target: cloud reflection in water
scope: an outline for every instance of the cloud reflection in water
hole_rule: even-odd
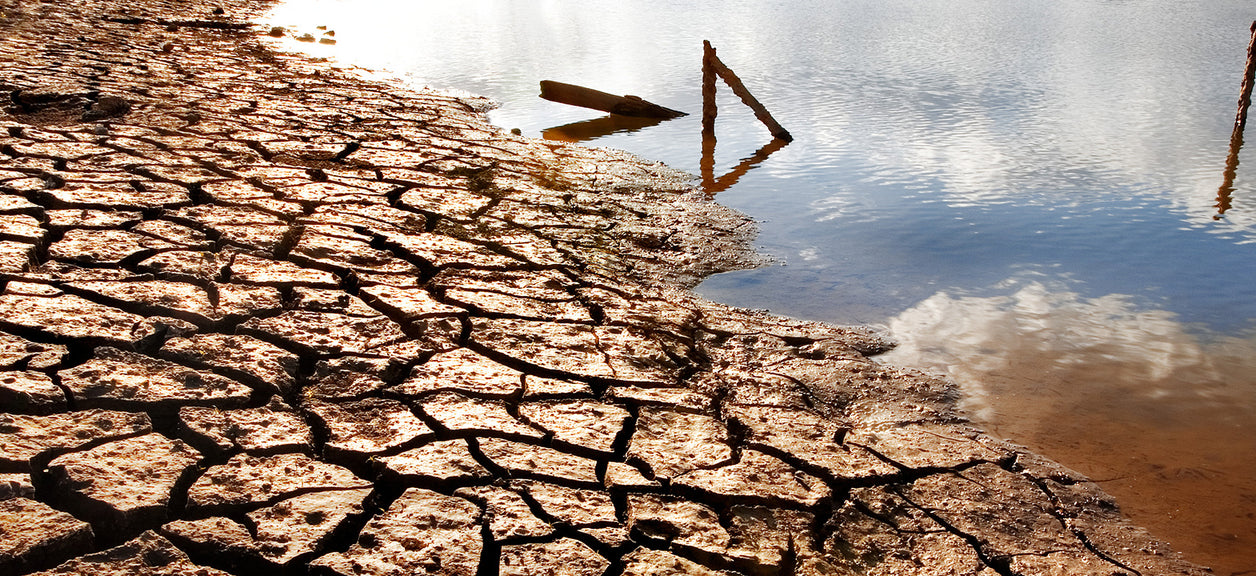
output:
[[[1007,280],[997,296],[956,296],[941,291],[891,319],[888,328],[901,345],[879,360],[946,375],[960,386],[966,409],[995,435],[1015,439],[1101,481],[1133,518],[1162,537],[1172,536],[1177,548],[1218,557],[1243,558],[1256,544],[1256,429],[1256,385],[1250,375],[1256,373],[1256,336],[1216,336],[1196,333],[1163,310],[1139,309],[1131,298],[1117,294],[1087,299],[1059,284],[1038,277]]]

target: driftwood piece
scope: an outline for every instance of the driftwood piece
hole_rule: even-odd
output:
[[[708,41],[704,41],[704,101],[707,83],[706,76],[706,67],[708,63],[712,69],[754,113],[756,117],[767,127],[773,136],[787,142],[792,141],[792,137],[771,115],[767,110],[750,92],[732,70],[725,65],[716,55],[715,50]],[[712,127],[715,114],[714,103],[710,109]],[[708,115],[708,109],[704,103],[704,122]],[[704,133],[706,128],[704,123]],[[712,97],[714,92],[712,88]]]
[[[540,82],[541,92],[540,97],[551,101],[598,110],[624,116],[658,118],[674,118],[686,115],[686,113],[666,108],[631,95],[620,96],[576,85],[546,80]]]

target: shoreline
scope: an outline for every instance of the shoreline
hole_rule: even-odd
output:
[[[0,364],[0,542],[0,571],[25,574],[62,565],[61,573],[255,574],[263,572],[344,574],[406,572],[623,574],[1066,573],[1205,574],[1120,517],[1114,502],[1085,478],[969,425],[948,383],[872,361],[888,344],[864,330],[780,318],[705,301],[686,290],[706,274],[752,262],[751,222],[706,198],[673,170],[617,152],[519,138],[491,125],[475,107],[442,93],[377,83],[297,55],[271,52],[248,26],[268,4],[244,0],[194,7],[151,0],[118,11],[106,3],[83,0],[61,3],[0,2],[7,62],[0,79],[11,99],[0,119],[0,218]]]

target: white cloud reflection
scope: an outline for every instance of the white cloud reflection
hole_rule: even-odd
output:
[[[1256,399],[1256,337],[1203,336],[1177,321],[1171,312],[1138,308],[1130,297],[1115,294],[1091,299],[1040,279],[1008,280],[1006,294],[994,296],[955,296],[941,291],[891,319],[887,327],[900,346],[880,358],[885,362],[941,373],[961,385],[967,407],[980,421],[997,422],[1003,402],[1017,403],[1033,398],[1043,419],[1070,412],[1128,411],[1134,403],[1152,419],[1205,407],[1250,412]]]
[[[1256,336],[1238,337],[1203,336],[1178,322],[1171,313],[1140,308],[1121,294],[1088,299],[1043,278],[1011,279],[998,296],[955,296],[941,291],[892,319],[888,327],[901,346],[880,358],[883,362],[914,367],[947,376],[959,385],[968,412],[993,434],[1023,444],[1099,481],[1128,515],[1196,561],[1212,564],[1219,574],[1236,573],[1250,564],[1256,540],[1256,460]]]

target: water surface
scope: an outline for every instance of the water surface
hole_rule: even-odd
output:
[[[347,63],[392,71],[414,82],[486,95],[502,103],[491,119],[528,136],[588,140],[594,145],[616,147],[699,174],[703,167],[699,120],[701,40],[707,39],[796,139],[787,146],[772,146],[769,134],[722,85],[712,179],[723,176],[717,199],[761,221],[760,247],[777,265],[712,277],[697,290],[716,300],[803,318],[882,326],[902,344],[885,361],[932,370],[956,380],[975,419],[995,433],[1033,447],[1099,480],[1141,524],[1224,575],[1256,565],[1256,151],[1241,150],[1231,190],[1221,190],[1248,33],[1256,8],[1247,0],[1201,2],[1069,0],[1039,3],[961,0],[638,1],[510,1],[291,0],[271,13],[273,23],[320,35],[319,24],[335,30],[336,46],[288,44]],[[632,94],[693,115],[661,123],[615,123],[594,112],[537,99],[541,79],[576,83],[620,94]]]

